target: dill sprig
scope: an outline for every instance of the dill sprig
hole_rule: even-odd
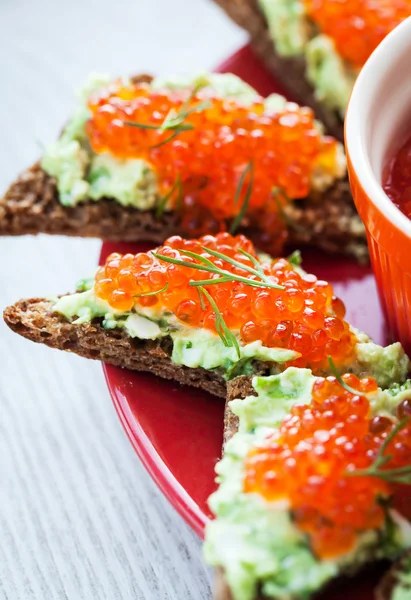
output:
[[[141,297],[154,296],[161,293],[165,292],[167,289],[169,284],[167,281],[166,284],[160,290],[156,290],[148,292],[137,294],[132,297],[136,297],[135,298]]]
[[[152,149],[157,148],[171,141],[184,131],[194,130],[194,125],[184,122],[188,116],[196,112],[200,112],[210,107],[211,103],[210,99],[207,99],[189,108],[189,104],[193,99],[195,94],[205,85],[201,84],[194,87],[190,94],[182,105],[178,111],[171,109],[160,125],[155,125],[131,121],[123,121],[125,125],[142,129],[155,130],[161,132],[172,132],[170,136],[164,139],[150,148]]]
[[[240,348],[236,337],[230,330],[225,322],[221,312],[218,307],[215,301],[208,291],[204,287],[198,286],[197,288],[201,297],[201,293],[206,297],[210,304],[212,308],[215,315],[216,321],[216,330],[221,339],[225,347],[231,347],[235,348],[238,358],[242,357],[241,356]]]
[[[247,165],[241,175],[236,189],[234,201],[235,207],[238,204],[245,181],[247,174],[250,173],[249,179],[247,185],[246,192],[245,190],[244,200],[240,210],[234,219],[231,225],[230,232],[233,236],[241,223],[248,208],[251,197],[253,185],[254,177],[254,167],[252,159]]]
[[[156,218],[160,218],[163,214],[169,201],[173,196],[177,189],[177,205],[180,205],[182,202],[182,196],[183,194],[181,177],[179,173],[173,185],[167,194],[161,198],[157,206],[156,211]]]
[[[344,389],[352,394],[362,396],[366,396],[366,394],[349,386],[342,378],[342,377],[338,371],[336,366],[331,356],[328,356],[327,359],[333,374],[336,378],[338,382]]]
[[[288,227],[295,230],[297,233],[306,234],[308,233],[308,230],[304,227],[295,222],[285,211],[280,199],[280,195],[286,198],[289,203],[291,200],[281,188],[275,187],[271,190],[279,213],[282,218]]]
[[[300,250],[296,249],[298,250],[293,251],[287,258],[287,261],[294,266],[300,267],[298,266],[300,266],[302,262],[302,258]]]
[[[254,268],[244,264],[224,254],[206,247],[201,247],[204,251],[232,265],[248,272],[252,275],[258,278],[258,280],[248,278],[231,272],[225,269],[218,267],[211,261],[202,255],[186,250],[181,250],[180,253],[194,259],[199,261],[199,263],[195,263],[167,256],[152,252],[153,256],[162,261],[185,267],[219,275],[217,278],[197,281],[190,281],[190,286],[206,286],[235,281],[241,282],[252,287],[267,288],[283,290],[285,287],[275,283],[269,279],[260,266]],[[242,253],[249,258],[251,256],[244,252]]]
[[[411,464],[401,467],[390,469],[383,469],[392,459],[393,455],[386,455],[385,453],[390,443],[394,440],[397,435],[409,422],[410,418],[406,417],[397,424],[386,438],[380,448],[373,464],[368,469],[360,469],[346,472],[346,476],[376,477],[384,480],[390,483],[396,483],[408,485],[411,485]]]

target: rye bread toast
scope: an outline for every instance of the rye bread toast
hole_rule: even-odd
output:
[[[223,374],[223,370],[218,368],[210,369],[188,367],[174,363],[171,358],[173,343],[172,338],[167,336],[157,340],[143,340],[129,336],[125,330],[120,328],[108,329],[103,327],[101,318],[96,318],[89,322],[74,324],[53,309],[53,302],[43,298],[22,299],[5,309],[3,314],[4,320],[12,331],[34,342],[44,344],[52,348],[74,353],[85,358],[97,360],[119,367],[137,371],[149,372],[159,377],[201,389],[226,400],[227,388],[227,381]],[[257,360],[253,364],[253,370],[256,375],[269,375],[271,365]]]
[[[277,52],[269,31],[266,19],[258,4],[258,0],[214,0],[226,12],[229,17],[250,34],[252,48],[288,92],[291,98],[301,104],[312,107],[317,116],[324,124],[328,132],[339,140],[343,142],[343,121],[336,112],[327,108],[322,102],[317,99],[314,89],[306,78],[306,63],[304,57],[284,57]]]
[[[0,236],[11,236],[44,233],[70,236],[93,237],[105,240],[129,242],[148,241],[160,244],[169,236],[181,233],[181,220],[177,212],[164,212],[161,217],[156,216],[155,211],[141,211],[131,207],[124,207],[109,197],[98,201],[86,201],[73,207],[64,206],[60,203],[55,179],[49,175],[37,163],[28,169],[13,183],[0,202]],[[366,260],[368,256],[364,228],[354,206],[347,180],[338,180],[333,187],[323,194],[318,194],[290,203],[285,212],[290,223],[289,232],[290,245],[312,245],[331,253],[341,253],[356,257],[360,262]],[[256,237],[257,231],[245,224],[240,231],[252,239]]]
[[[86,200],[74,207],[64,206],[60,203],[56,180],[45,172],[38,162],[20,175],[0,200],[0,236],[35,235],[41,233],[61,235],[99,238],[104,240],[129,242],[150,241],[160,245],[170,235],[181,234],[181,216],[175,212],[165,212],[158,218],[154,210],[142,211],[132,207],[124,207],[111,198],[104,198],[98,201]],[[368,256],[364,227],[355,209],[347,179],[337,180],[332,187],[323,193],[313,192],[306,198],[292,202],[284,209],[288,225],[290,245],[311,245],[331,253],[339,253],[353,256],[360,261],[366,261]],[[246,217],[243,221],[241,232],[252,239],[256,237],[257,229],[248,226]],[[134,82],[150,82],[152,77],[146,74],[133,77]]]
[[[4,320],[13,331],[32,341],[45,344],[50,347],[75,353],[85,358],[99,360],[116,366],[138,371],[150,372],[157,376],[202,389],[218,397],[226,398],[226,381],[217,369],[211,371],[201,368],[190,368],[174,364],[171,360],[172,340],[168,337],[157,340],[141,340],[130,337],[123,329],[104,329],[99,318],[87,323],[75,325],[71,323],[63,316],[53,311],[53,304],[45,299],[34,298],[29,300],[22,300],[4,310]]]

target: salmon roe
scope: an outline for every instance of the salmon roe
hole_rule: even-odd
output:
[[[336,363],[344,363],[351,357],[356,340],[344,318],[345,310],[343,302],[334,296],[332,286],[312,275],[297,272],[285,258],[260,261],[262,271],[271,283],[282,285],[283,289],[254,287],[240,281],[230,281],[206,286],[229,328],[238,332],[242,343],[250,343],[260,339],[265,346],[291,349],[302,355],[291,364],[298,366],[310,366],[315,370],[327,366],[326,356],[331,355]],[[155,257],[152,252],[135,254],[111,254],[96,275],[95,292],[98,297],[107,301],[113,308],[125,311],[149,306],[172,312],[180,321],[190,326],[216,331],[215,314],[208,300],[204,299],[205,309],[201,307],[198,290],[190,282],[216,279],[219,275],[166,262]],[[207,235],[199,239],[185,240],[178,236],[170,237],[155,253],[192,264],[200,264],[199,260],[185,254],[192,251],[227,272],[253,280],[261,280],[245,269],[256,266],[241,251],[246,251],[257,260],[257,255],[253,244],[245,237],[241,235],[234,237],[224,232],[215,236]],[[208,250],[217,251],[239,262],[241,266],[235,266],[224,260],[211,255]],[[154,292],[154,295],[140,295]]]
[[[251,191],[245,224],[249,225],[258,224],[264,231],[265,247],[269,247],[268,235],[275,240],[284,239],[286,227],[283,216],[279,212],[279,203],[284,204],[288,198],[297,199],[306,197],[310,190],[310,181],[314,173],[323,172],[334,173],[338,143],[332,138],[321,135],[316,125],[312,110],[289,102],[283,110],[276,111],[267,107],[262,97],[257,97],[251,105],[245,105],[236,100],[218,97],[208,88],[191,91],[152,90],[148,84],[125,84],[118,82],[89,99],[89,107],[92,115],[85,127],[93,150],[98,153],[109,152],[116,157],[144,159],[155,168],[162,195],[172,193],[169,200],[171,208],[182,210],[182,230],[191,237],[223,230],[231,219],[238,214],[245,200],[248,185]],[[193,128],[176,133],[173,129],[161,130],[160,125],[180,110],[191,111],[182,122]],[[275,197],[272,192],[274,186],[283,191],[281,197]],[[126,122],[139,123],[152,128],[131,127]],[[240,185],[241,193],[236,198],[236,191]],[[205,101],[208,106],[196,110]]]
[[[300,529],[308,534],[314,551],[319,557],[327,559],[349,551],[355,544],[358,532],[380,527],[384,519],[384,510],[379,500],[390,497],[401,488],[400,498],[406,486],[398,484],[394,486],[382,478],[370,476],[349,476],[349,472],[370,467],[383,443],[397,423],[385,416],[370,417],[370,403],[364,393],[376,392],[377,388],[375,380],[371,378],[358,379],[354,374],[344,374],[343,381],[360,394],[353,394],[342,387],[333,376],[318,379],[314,385],[311,405],[295,405],[275,434],[271,435],[248,453],[245,466],[244,490],[249,493],[257,492],[269,501],[285,499],[289,502],[295,522]],[[396,434],[386,449],[385,455],[394,457],[382,468],[389,469],[411,465],[411,422]],[[398,408],[398,419],[404,419],[404,413],[411,417],[410,407],[405,400]]]
[[[329,36],[334,40],[338,53],[355,67],[362,67],[371,54],[386,36],[401,22],[411,15],[411,0],[315,0],[304,0],[307,13],[318,26],[321,32]]]

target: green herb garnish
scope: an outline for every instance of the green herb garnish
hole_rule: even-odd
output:
[[[167,289],[169,284],[167,281],[166,283],[164,286],[164,287],[159,290],[152,291],[144,293],[137,294],[133,296],[137,298],[140,297],[154,296],[161,293],[165,292]]]
[[[228,327],[214,299],[204,287],[200,286],[197,288],[199,292],[205,296],[209,302],[214,312],[216,319],[216,330],[221,339],[225,347],[231,347],[235,348],[238,358],[242,357],[241,356],[240,348],[237,339]]]
[[[284,287],[271,281],[267,275],[260,269],[253,268],[238,261],[224,254],[206,247],[201,248],[208,253],[248,272],[258,278],[258,280],[252,279],[239,275],[233,273],[217,266],[209,260],[201,255],[190,251],[180,250],[181,254],[185,255],[200,261],[201,264],[186,261],[166,256],[152,252],[153,256],[160,260],[181,266],[190,268],[219,275],[221,277],[197,281],[190,281],[190,286],[206,286],[235,281],[241,282],[253,287],[277,289],[283,290]]]
[[[156,218],[160,218],[163,214],[167,205],[168,201],[172,198],[176,189],[178,191],[177,204],[181,204],[182,200],[182,186],[180,174],[179,174],[176,179],[172,187],[166,195],[161,198],[157,206],[156,211]]]
[[[192,100],[200,88],[205,86],[201,84],[194,87],[192,91],[186,100],[182,105],[179,111],[171,109],[164,119],[161,125],[154,125],[131,121],[122,121],[125,125],[142,129],[155,130],[161,132],[172,131],[171,135],[158,143],[151,147],[151,149],[157,148],[171,141],[184,131],[193,130],[194,126],[188,123],[184,123],[185,119],[191,114],[205,110],[212,104],[209,98],[188,109],[189,104]]]
[[[287,261],[294,266],[300,266],[302,262],[302,258],[300,250],[296,250],[293,252],[287,257]]]
[[[332,373],[336,378],[338,382],[344,389],[352,394],[362,396],[366,396],[366,394],[360,391],[353,388],[346,383],[345,383],[337,369],[335,364],[331,356],[327,357]]]
[[[288,227],[295,230],[297,233],[306,234],[308,233],[308,230],[291,219],[289,215],[285,211],[280,199],[280,195],[284,196],[287,200],[287,201],[291,202],[290,198],[286,194],[281,188],[275,187],[272,190],[273,196],[277,206],[280,215]]]
[[[390,469],[381,469],[394,457],[391,455],[384,455],[389,445],[400,431],[409,423],[409,416],[400,421],[394,429],[390,433],[384,441],[380,448],[373,464],[368,469],[360,469],[346,472],[346,476],[377,477],[391,483],[398,483],[407,485],[411,485],[411,465]]]
[[[237,206],[245,181],[247,174],[250,173],[249,179],[245,193],[243,203],[239,212],[234,219],[231,225],[230,229],[230,233],[234,235],[238,227],[241,223],[247,210],[250,200],[252,192],[254,176],[254,166],[252,161],[250,161],[242,173],[240,178],[236,189],[234,202],[235,206]]]

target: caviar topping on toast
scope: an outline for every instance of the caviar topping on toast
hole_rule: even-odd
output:
[[[225,227],[225,221],[243,216],[255,221],[257,210],[259,225],[265,238],[282,239],[286,226],[281,207],[291,199],[304,198],[319,185],[327,187],[341,173],[340,148],[337,141],[322,134],[311,110],[280,100],[275,107],[256,94],[254,101],[245,103],[235,98],[223,98],[205,86],[181,91],[151,89],[148,84],[130,84],[126,86],[120,82],[101,92],[89,101],[91,116],[85,127],[92,149],[99,154],[106,152],[120,159],[143,159],[154,169],[162,196],[168,200],[166,208],[181,211],[183,218],[182,226],[187,234],[196,235]],[[276,252],[282,248],[277,244]]]
[[[251,242],[243,236],[234,237],[227,233],[187,241],[176,235],[155,251],[136,255],[111,255],[96,274],[95,294],[116,310],[129,311],[136,307],[155,307],[164,312],[170,311],[183,324],[224,334],[222,324],[231,331],[235,331],[240,343],[247,344],[257,341],[268,347],[292,350],[298,357],[292,364],[311,367],[317,371],[325,368],[328,355],[340,364],[350,360],[357,339],[344,319],[345,309],[343,302],[334,296],[331,284],[303,272],[285,259],[273,259],[258,256]]]
[[[0,235],[19,235],[41,232],[131,241],[148,240],[157,243],[174,233],[191,237],[222,231],[246,233],[260,248],[278,256],[287,240],[293,244],[312,244],[333,253],[346,253],[364,261],[367,255],[364,228],[355,210],[348,184],[342,144],[323,133],[311,110],[297,105],[276,94],[263,98],[250,86],[232,74],[203,74],[192,78],[152,78],[145,76],[113,80],[102,76],[93,76],[79,95],[78,106],[55,144],[46,145],[41,161],[23,173],[0,201]]]
[[[354,549],[358,532],[380,527],[386,517],[384,503],[390,498],[395,507],[395,496],[411,498],[411,439],[411,414],[409,398],[401,402],[392,416],[373,415],[368,395],[378,391],[378,386],[372,378],[358,379],[355,375],[345,374],[342,381],[356,393],[349,392],[333,376],[317,379],[313,386],[311,403],[295,405],[276,431],[250,450],[245,463],[244,492],[259,493],[268,501],[287,499],[296,525],[309,536],[313,552],[322,559],[328,559]]]
[[[205,559],[218,569],[219,586],[215,599],[252,600],[259,598],[282,600],[309,600],[342,576],[348,576],[381,559],[395,560],[406,548],[411,547],[411,526],[401,498],[411,499],[411,459],[409,407],[411,393],[409,380],[402,388],[398,386],[382,391],[372,378],[357,378],[348,373],[340,377],[314,377],[309,370],[291,367],[282,373],[268,377],[240,378],[229,383],[226,408],[226,423],[229,427],[222,460],[216,466],[218,489],[208,500],[216,518],[206,528]]]
[[[409,367],[409,361],[399,342],[385,348],[375,344],[364,334],[352,328],[346,320],[344,303],[336,297],[330,284],[304,272],[299,265],[299,253],[293,254],[287,259],[258,254],[250,240],[241,235],[234,237],[227,233],[187,240],[175,235],[154,251],[135,254],[111,254],[91,280],[81,282],[78,292],[49,300],[23,301],[5,310],[5,319],[12,329],[31,339],[94,358],[105,356],[100,347],[106,330],[108,344],[111,337],[117,338],[118,351],[114,364],[121,364],[124,338],[128,349],[134,344],[166,349],[163,358],[174,364],[215,373],[217,378],[231,379],[242,374],[279,372],[290,365],[302,367],[308,366],[319,375],[349,370],[356,374],[374,376],[381,386],[386,387],[395,382],[404,383]],[[95,348],[91,351],[89,333],[96,331]],[[67,344],[64,335],[73,336],[77,341],[73,346]],[[88,335],[87,348],[83,348],[83,333]],[[123,364],[136,364],[127,357]]]

